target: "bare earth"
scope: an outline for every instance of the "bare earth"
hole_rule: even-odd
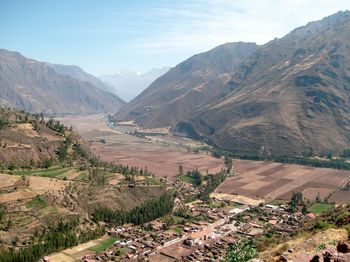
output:
[[[156,176],[161,177],[165,176],[172,177],[177,174],[179,165],[182,165],[185,171],[197,168],[204,173],[208,172],[212,173],[220,171],[224,166],[223,160],[212,157],[210,154],[200,153],[189,153],[183,145],[191,141],[171,136],[159,136],[147,138],[141,138],[126,134],[114,129],[109,128],[105,123],[103,115],[89,115],[87,116],[71,116],[58,119],[68,126],[73,126],[86,140],[91,141],[91,147],[103,160],[110,161],[114,161],[125,165],[142,167],[143,168],[147,167],[148,170],[153,172]],[[100,139],[104,139],[107,142],[104,144],[100,142]]]
[[[350,178],[350,171],[337,170],[333,169],[311,167],[291,164],[285,164],[270,162],[243,160],[234,160],[234,169],[238,176],[227,178],[217,189],[214,193],[221,194],[226,194],[241,195],[252,198],[262,198],[267,200],[280,199],[288,200],[292,196],[293,192],[302,192],[305,197],[313,200],[319,195],[321,199],[333,195],[331,199],[338,203],[342,201],[350,201],[350,194],[344,193],[349,191],[339,191],[339,186],[347,182]]]
[[[32,198],[38,194],[43,194],[47,192],[56,193],[60,190],[63,190],[70,182],[68,181],[60,180],[53,178],[34,176],[27,176],[29,183],[29,187],[21,188],[9,193],[0,194],[0,203],[10,202],[12,201],[23,200]],[[0,172],[0,190],[6,189],[10,187],[14,187],[18,181],[22,181],[21,176],[2,174]]]

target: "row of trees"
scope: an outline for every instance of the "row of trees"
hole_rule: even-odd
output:
[[[350,163],[349,163],[342,159],[329,159],[325,160],[316,158],[312,158],[308,156],[298,156],[294,157],[282,156],[270,156],[248,155],[244,155],[216,148],[212,150],[212,155],[215,157],[220,157],[225,156],[225,157],[245,159],[254,160],[269,161],[273,161],[282,163],[295,164],[310,166],[325,168],[331,168],[345,170],[350,170]],[[348,153],[348,151],[344,149],[343,155]],[[349,153],[350,155],[350,150]]]
[[[0,262],[33,262],[38,261],[42,257],[48,254],[59,251],[90,240],[102,236],[104,233],[104,228],[100,227],[94,230],[90,230],[81,232],[78,235],[76,231],[79,224],[79,220],[74,220],[68,222],[60,221],[57,226],[52,226],[47,229],[42,236],[38,237],[37,241],[33,244],[24,248],[17,250],[13,249],[13,248],[0,254]]]
[[[56,131],[57,132],[61,134],[65,134],[64,133],[66,129],[64,125],[59,122],[61,121],[57,120],[56,120],[52,118],[51,118],[46,122],[46,126],[51,129]]]
[[[203,177],[199,170],[197,169],[191,171],[187,171],[187,177],[188,175],[191,179],[192,177],[193,184],[196,186],[201,186],[203,182]]]
[[[96,221],[103,221],[117,225],[121,225],[126,223],[141,224],[148,222],[163,216],[171,212],[174,205],[174,201],[173,196],[169,193],[164,193],[161,197],[147,201],[140,206],[135,208],[128,212],[121,210],[117,210],[115,211],[104,207],[100,207],[96,209],[93,215]]]
[[[208,200],[211,193],[225,180],[227,176],[225,173],[221,172],[220,173],[214,174],[210,174],[206,177],[207,181],[207,182],[203,190],[199,193],[198,198],[204,201],[206,201]]]

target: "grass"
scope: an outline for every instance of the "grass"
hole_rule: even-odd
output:
[[[88,171],[84,170],[86,171],[81,171],[79,176],[75,178],[75,180],[80,181],[89,181],[89,176]]]
[[[234,208],[238,208],[243,206],[243,204],[238,203],[234,202],[232,203],[231,203],[226,207],[233,209]]]
[[[43,217],[50,215],[56,214],[58,213],[58,209],[55,207],[50,205],[45,207],[40,210],[38,215],[42,218]]]
[[[183,232],[183,228],[181,227],[176,227],[178,226],[172,228],[172,229],[175,233],[180,234]]]
[[[128,250],[127,248],[120,248],[122,249],[118,249],[117,252],[117,256],[122,256],[129,251]]]
[[[36,196],[27,203],[26,205],[28,208],[41,207],[45,207],[46,205],[46,203],[44,199],[39,195]]]
[[[332,204],[322,203],[316,203],[314,204],[310,207],[308,209],[309,212],[317,214],[320,214],[332,208],[333,206]]]
[[[191,177],[186,175],[183,175],[175,177],[178,178],[178,179],[183,181],[184,182],[191,184],[194,184],[194,179]]]
[[[159,185],[160,183],[160,182],[157,178],[149,176],[147,176],[146,175],[145,180],[148,186],[149,185]]]
[[[114,242],[118,240],[118,238],[109,238],[107,239],[102,241],[98,244],[90,248],[89,249],[89,250],[94,252],[97,253],[104,251],[114,244]]]
[[[68,167],[52,166],[54,167],[52,167],[45,169],[27,170],[18,170],[12,171],[13,174],[18,175],[28,175],[35,176],[52,177],[56,177],[62,175],[67,172],[72,168]]]

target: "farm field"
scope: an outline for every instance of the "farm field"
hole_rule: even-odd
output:
[[[104,247],[108,248],[107,247],[113,244],[115,240],[112,238],[107,238],[105,235],[104,237],[94,240],[75,246],[75,247],[64,250],[62,252],[56,253],[46,257],[50,262],[71,262],[76,261],[82,259],[85,255],[92,254],[96,252],[95,249],[97,250],[104,249]]]
[[[317,214],[320,214],[332,208],[333,206],[332,204],[322,203],[316,203],[312,205],[308,210],[309,212]]]
[[[55,166],[54,166],[44,169],[24,170],[18,170],[12,171],[13,174],[18,175],[27,175],[34,176],[51,177],[55,177],[60,176],[71,170],[71,168],[67,167]]]
[[[182,165],[185,172],[197,168],[203,173],[210,172],[210,173],[219,172],[224,166],[223,159],[213,158],[210,154],[204,153],[196,153],[188,152],[187,147],[195,147],[195,142],[187,139],[164,135],[141,138],[123,133],[117,129],[112,129],[105,124],[103,115],[91,115],[87,116],[69,116],[58,119],[67,126],[73,126],[86,140],[90,141],[90,144],[95,153],[99,155],[103,159],[107,161],[113,161],[125,165],[143,167],[147,167],[148,170],[153,172],[157,177],[161,177],[165,176],[172,177],[177,174],[179,165]],[[121,126],[120,130],[126,131]]]
[[[49,192],[56,193],[60,190],[64,189],[69,183],[69,181],[60,180],[52,178],[47,177],[33,176],[28,176],[24,182],[21,176],[4,174],[0,174],[0,190],[10,190],[14,192],[6,192],[0,194],[0,203],[4,203],[12,201],[23,200],[32,198],[38,194],[43,194]]]
[[[243,160],[234,160],[234,170],[239,175],[227,178],[216,190],[215,193],[220,194],[226,194],[241,195],[252,198],[262,198],[268,200],[280,199],[287,200],[292,196],[293,192],[302,192],[305,197],[311,200],[315,200],[318,195],[321,200],[329,197],[333,201],[337,203],[343,201],[350,201],[350,196],[349,191],[340,190],[339,186],[347,182],[350,178],[350,171],[311,167],[291,164],[285,164],[270,162]],[[348,199],[342,199],[345,195]],[[335,197],[340,194],[341,196]]]

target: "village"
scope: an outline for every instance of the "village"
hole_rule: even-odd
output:
[[[103,252],[85,256],[80,260],[85,262],[94,261],[128,261],[132,260],[139,261],[218,261],[224,258],[228,247],[233,243],[240,239],[254,238],[255,240],[271,232],[282,235],[290,236],[309,219],[313,217],[312,213],[304,214],[297,212],[293,213],[289,211],[289,207],[285,204],[275,205],[261,203],[255,206],[224,200],[212,199],[210,205],[202,201],[197,201],[186,205],[189,217],[195,217],[201,214],[201,220],[167,226],[165,222],[159,219],[150,222],[145,225],[141,226],[126,225],[118,227],[113,227],[108,230],[108,235],[117,239],[112,246]]]

